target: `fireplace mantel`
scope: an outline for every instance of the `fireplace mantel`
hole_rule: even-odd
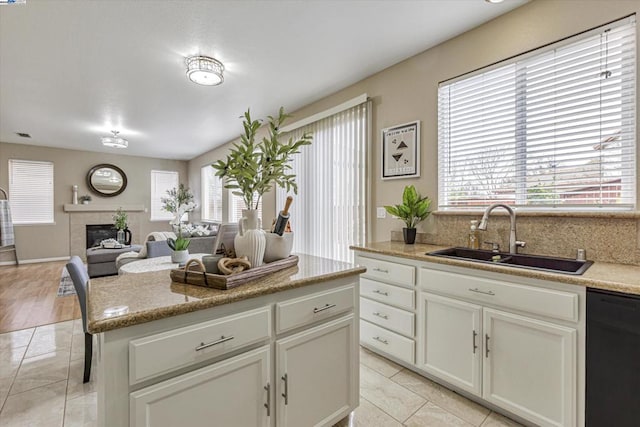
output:
[[[100,204],[94,204],[91,203],[87,204],[64,204],[63,210],[70,213],[75,212],[114,212],[120,208],[128,212],[141,212],[145,210],[144,205],[122,205]]]

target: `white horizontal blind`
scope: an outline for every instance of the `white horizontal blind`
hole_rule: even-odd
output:
[[[50,162],[30,161],[9,159],[9,197],[13,224],[54,224],[54,165]]]
[[[167,197],[167,191],[178,187],[179,183],[179,174],[175,171],[165,171],[151,170],[151,220],[172,220],[174,215],[164,210],[161,198]]]
[[[441,84],[439,91],[439,209],[459,209],[483,207],[491,203],[502,202],[529,209],[549,208],[570,209],[633,209],[635,205],[635,38],[635,21],[627,19],[549,47],[477,74]]]
[[[229,190],[229,222],[235,223],[239,221],[242,216],[242,210],[246,209],[246,206],[242,197],[232,194],[233,190]],[[262,218],[262,198],[261,198],[256,209],[258,212],[258,217]],[[262,224],[262,228],[267,229],[270,227],[270,224]],[[253,203],[252,201],[252,206],[255,207],[255,195]]]
[[[222,202],[223,188],[222,179],[215,175],[215,170],[209,165],[202,167],[201,172],[202,201],[201,216],[202,220],[207,220],[211,221],[222,222],[222,215],[223,211]]]
[[[298,187],[298,195],[291,193],[294,198],[290,211],[290,220],[294,237],[293,251],[343,261],[353,262],[353,251],[349,250],[349,245],[361,245],[365,243],[366,221],[366,157],[369,135],[368,102],[336,114],[291,132],[287,137],[298,138],[305,132],[311,132],[313,136],[312,145],[301,147],[301,153],[294,155],[291,163]],[[284,189],[278,188],[276,192],[277,210],[283,209],[287,194]]]

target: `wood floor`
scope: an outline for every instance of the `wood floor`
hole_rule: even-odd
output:
[[[0,267],[0,333],[7,332],[80,318],[80,308],[75,295],[63,297],[57,297],[57,291],[64,262],[54,262]]]

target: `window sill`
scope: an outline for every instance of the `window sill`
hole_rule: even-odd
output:
[[[518,217],[562,217],[585,218],[605,218],[628,219],[640,219],[640,211],[564,211],[560,212],[554,211],[523,211],[516,209],[515,211]],[[459,210],[433,211],[431,215],[438,216],[469,216],[478,217],[484,214],[485,209],[477,210]],[[508,215],[504,209],[497,209],[492,211],[491,215]]]

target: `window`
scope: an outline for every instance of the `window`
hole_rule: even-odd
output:
[[[313,132],[313,144],[301,148],[301,153],[293,156],[292,166],[298,186],[298,195],[292,194],[294,200],[290,210],[292,231],[294,232],[294,252],[307,254],[344,261],[353,261],[353,254],[349,245],[361,245],[365,243],[366,185],[366,150],[369,134],[368,101],[291,132],[286,138],[299,136],[304,132]],[[277,210],[283,209],[287,194],[284,189],[278,188],[276,194]]]
[[[160,220],[169,220],[173,219],[173,215],[162,208],[161,198],[167,197],[167,191],[173,188],[177,188],[179,184],[179,176],[178,172],[172,171],[163,171],[151,170],[151,221]]]
[[[222,178],[215,176],[215,170],[209,165],[202,167],[201,172],[202,199],[201,218],[205,221],[209,221],[222,222],[223,211],[222,202],[223,189]]]
[[[439,209],[465,209],[483,207],[495,202],[502,202],[530,209],[542,208],[579,209],[633,209],[635,205],[636,166],[635,161],[635,21],[629,18],[521,56],[509,61],[441,84],[438,97]]]
[[[49,162],[17,160],[11,159],[9,163],[9,195],[13,224],[54,224],[54,164]]]
[[[239,196],[232,194],[233,190],[229,190],[229,197],[230,201],[229,206],[229,222],[238,222],[242,215],[242,210],[246,208],[243,198]],[[258,215],[261,219],[262,215],[262,197],[258,204],[257,211],[258,209]],[[262,228],[269,228],[271,224],[262,224]]]

